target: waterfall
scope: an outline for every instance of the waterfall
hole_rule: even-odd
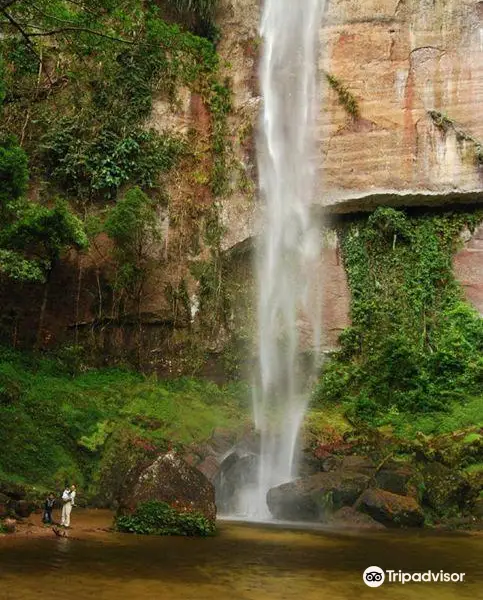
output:
[[[296,476],[296,452],[298,435],[307,406],[308,397],[297,368],[300,349],[298,322],[302,315],[307,315],[320,252],[320,227],[312,221],[310,211],[313,198],[316,173],[316,117],[318,109],[317,84],[317,53],[320,21],[324,0],[265,0],[261,31],[263,42],[263,55],[260,73],[263,107],[258,145],[258,159],[261,195],[265,205],[264,224],[258,259],[258,297],[260,390],[254,400],[255,422],[261,436],[261,450],[257,487],[245,492],[244,507],[249,518],[260,519],[270,518],[265,496],[270,488],[290,480]],[[315,347],[318,343],[320,328],[315,322],[313,326]]]

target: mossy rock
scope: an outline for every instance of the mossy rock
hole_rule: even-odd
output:
[[[457,471],[437,462],[427,464],[423,469],[422,474],[424,482],[423,502],[440,515],[445,515],[448,511],[462,509],[471,497],[471,486],[467,478]]]

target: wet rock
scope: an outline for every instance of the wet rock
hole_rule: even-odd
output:
[[[259,457],[255,454],[249,454],[241,455],[237,452],[233,452],[227,456],[222,463],[214,481],[216,493],[216,501],[218,509],[225,514],[230,514],[237,513],[239,508],[239,498],[247,488],[256,485],[258,478]]]
[[[352,507],[343,507],[334,513],[330,519],[329,524],[338,527],[364,529],[385,529],[385,526],[381,523],[377,521],[367,514],[358,511]]]
[[[132,513],[140,503],[154,500],[164,502],[183,510],[199,512],[212,521],[216,519],[216,511],[214,487],[202,473],[189,465],[173,451],[158,457],[150,465],[143,469],[132,487],[126,490],[121,499],[119,509],[120,514]]]
[[[352,505],[369,483],[370,479],[366,474],[342,470],[317,474],[307,478],[303,478],[271,489],[267,495],[267,503],[272,514],[277,519],[288,520],[325,521],[333,511],[345,506]]]
[[[377,521],[385,525],[393,527],[421,527],[424,523],[424,515],[420,506],[413,497],[400,495],[376,488],[372,488],[363,492],[356,505],[356,509],[367,514]]]
[[[327,472],[337,470],[341,465],[342,461],[342,457],[334,456],[328,456],[322,463],[321,468],[322,466],[322,471]]]
[[[214,481],[217,475],[220,468],[220,462],[214,455],[206,457],[196,468],[211,482]]]
[[[209,444],[213,450],[217,455],[225,455],[234,445],[236,441],[233,431],[225,429],[217,428],[214,432],[212,436],[209,441]]]

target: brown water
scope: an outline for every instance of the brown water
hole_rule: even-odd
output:
[[[475,536],[410,532],[343,533],[290,529],[280,527],[221,522],[219,536],[208,539],[158,538],[99,532],[93,529],[108,523],[110,516],[101,511],[79,511],[74,517],[72,539],[19,537],[0,540],[0,600],[61,599],[131,600],[362,600],[377,597],[392,600],[416,600],[483,599],[483,539]],[[444,584],[413,583],[405,585],[386,583],[378,589],[368,588],[362,581],[361,575],[365,568],[373,565],[388,569],[419,571],[431,569],[466,573],[466,582],[461,584]]]

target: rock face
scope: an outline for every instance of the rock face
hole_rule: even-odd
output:
[[[472,303],[477,310],[483,315],[483,224],[472,235],[467,231],[464,240],[464,247],[455,255],[453,266],[455,275],[461,284],[465,293],[467,300]]]
[[[451,202],[481,202],[483,175],[479,145],[483,140],[483,124],[479,109],[483,96],[483,6],[481,1],[405,0],[329,0],[321,27],[319,144],[318,158],[320,174],[315,213],[321,206],[333,214],[372,209],[381,204],[441,206]],[[158,266],[147,281],[140,308],[142,328],[131,314],[122,320],[108,317],[107,297],[98,302],[99,292],[112,279],[115,266],[108,258],[112,247],[104,234],[83,257],[73,253],[53,271],[46,306],[42,345],[46,348],[73,341],[89,346],[95,340],[93,350],[101,362],[107,356],[123,360],[142,351],[143,368],[174,376],[192,370],[188,339],[203,319],[199,282],[192,275],[190,266],[210,260],[208,249],[195,256],[194,249],[203,237],[203,217],[196,217],[201,231],[190,233],[186,245],[175,223],[184,221],[174,208],[212,203],[202,172],[178,173],[168,185],[173,201],[159,212],[159,223],[164,242],[156,251]],[[233,110],[228,119],[227,139],[230,146],[229,191],[215,202],[222,232],[220,246],[225,258],[252,246],[264,222],[257,189],[256,133],[261,100],[257,77],[260,51],[260,0],[221,0],[217,23],[222,34],[218,47],[223,78],[231,83]],[[324,344],[328,350],[336,345],[339,333],[349,324],[349,293],[335,238],[324,251],[319,269],[325,270],[321,305]],[[203,141],[210,138],[210,115],[200,95],[181,87],[174,107],[163,97],[153,97],[153,111],[145,126],[177,133],[195,130]],[[5,317],[0,332],[3,341],[29,347],[37,342],[36,328],[43,295],[36,285],[25,285],[5,292],[1,299]],[[483,257],[479,232],[455,260],[455,270],[470,300],[483,312]],[[339,95],[326,81],[327,73],[355,97],[359,112],[350,116]],[[250,252],[241,262],[241,275],[232,282],[238,290],[252,287],[253,267]],[[229,334],[221,324],[205,348],[215,359],[227,345]],[[185,297],[186,310],[173,312],[170,288],[174,297]],[[311,339],[307,318],[300,316],[301,339]],[[98,313],[99,303],[104,307],[102,321]],[[237,271],[230,262],[229,275]]]
[[[357,503],[357,509],[367,514],[377,521],[389,526],[414,527],[422,526],[424,523],[424,515],[421,508],[414,498],[407,496],[403,496],[376,488],[365,490]]]
[[[120,503],[119,512],[123,514],[133,512],[140,503],[154,500],[165,502],[182,510],[186,510],[200,513],[213,522],[216,518],[216,510],[214,489],[212,485],[202,473],[189,465],[173,451],[159,457],[142,471],[131,489],[127,490]]]
[[[335,91],[327,84],[323,94],[319,139],[323,158],[319,202],[332,210],[348,212],[358,209],[371,209],[378,204],[427,204],[440,205],[449,200],[476,200],[483,187],[483,170],[477,156],[477,145],[483,138],[483,122],[477,109],[483,93],[483,49],[481,34],[483,23],[482,3],[472,0],[427,2],[418,0],[331,0],[328,5],[321,34],[322,52],[320,71],[330,73],[355,96],[360,114],[354,119],[347,112]],[[448,122],[442,123],[431,110],[448,116]]]

